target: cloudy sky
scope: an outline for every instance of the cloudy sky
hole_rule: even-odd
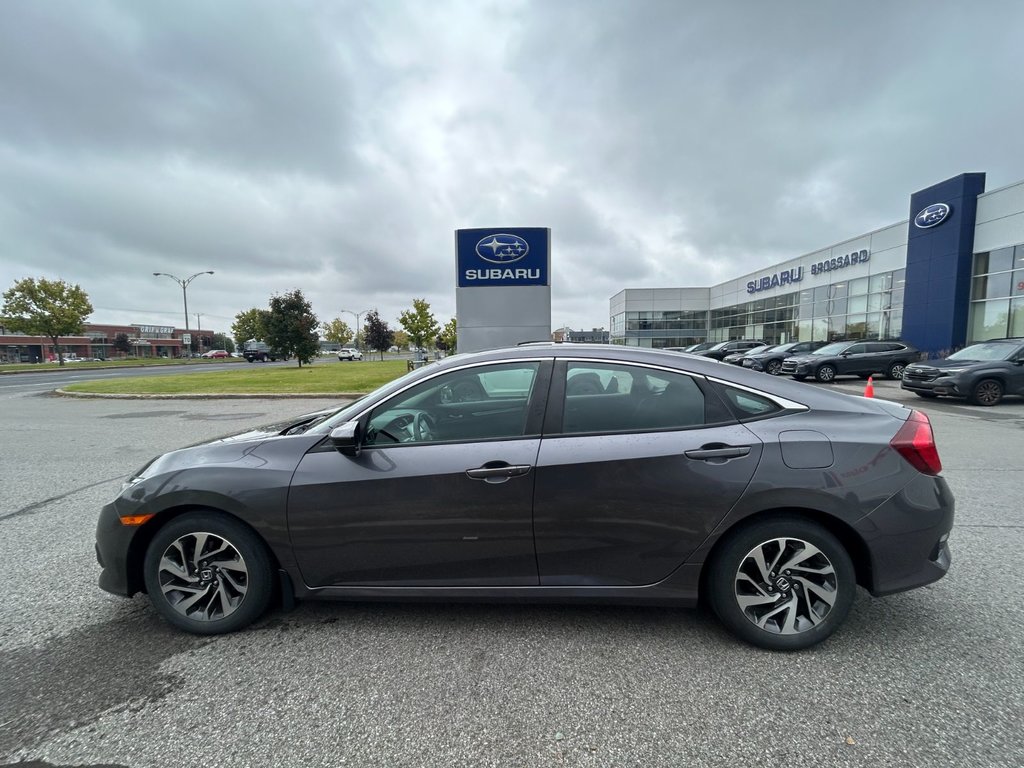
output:
[[[227,331],[236,312],[267,303],[272,293],[301,288],[322,320],[374,307],[390,322],[417,297],[426,298],[442,322],[455,313],[453,230],[465,227],[548,226],[553,236],[552,326],[608,327],[608,297],[625,287],[708,285],[906,218],[910,192],[964,171],[987,171],[989,190],[1024,178],[1024,4],[1017,2],[670,2],[592,0],[375,2],[6,0],[0,9],[0,290],[26,275],[79,282],[93,300],[93,321],[182,325],[181,291],[158,270],[183,277],[209,269],[189,287],[189,310],[203,314],[202,327]]]

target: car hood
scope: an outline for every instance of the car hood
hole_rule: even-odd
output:
[[[1005,361],[995,360],[982,361],[970,360],[956,360],[943,359],[939,360],[933,360],[921,361],[910,365],[916,368],[931,368],[940,370],[949,369],[963,369],[978,366],[997,364]]]

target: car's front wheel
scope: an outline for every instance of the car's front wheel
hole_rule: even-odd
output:
[[[984,406],[993,406],[997,404],[1001,401],[1004,392],[1003,385],[998,380],[992,379],[984,379],[976,384],[971,391],[970,400],[973,404]]]
[[[821,525],[799,517],[780,516],[766,519],[744,526],[728,536],[710,564],[708,583],[710,603],[723,624],[738,637],[755,645],[772,650],[800,650],[822,641],[832,634],[847,616],[856,592],[855,571],[850,557],[839,541]]]
[[[777,360],[769,360],[765,368],[766,372],[774,376],[780,374],[782,365],[781,361]]]
[[[815,373],[816,380],[823,383],[831,383],[836,378],[836,370],[834,366],[826,364],[820,366]]]
[[[188,632],[199,634],[219,634],[235,631],[253,622],[267,609],[273,593],[273,570],[265,545],[253,531],[236,519],[215,511],[188,513],[171,521],[156,533],[147,550],[143,565],[146,589],[155,608],[168,622]]]

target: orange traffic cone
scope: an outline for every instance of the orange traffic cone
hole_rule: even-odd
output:
[[[873,398],[874,396],[873,379],[872,375],[868,377],[863,397],[868,398]]]

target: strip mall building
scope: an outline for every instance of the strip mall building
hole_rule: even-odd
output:
[[[812,340],[900,338],[929,353],[940,354],[979,340],[1024,336],[1024,181],[986,193],[984,173],[966,173],[912,194],[906,220],[711,287],[625,289],[610,299],[611,343],[648,347],[683,346],[703,341],[761,339],[771,343]]]
[[[110,359],[121,356],[114,349],[114,342],[119,334],[125,334],[128,338],[131,354],[137,357],[180,357],[187,349],[187,344],[183,343],[183,338],[188,336],[192,342],[198,342],[201,349],[208,349],[212,341],[213,331],[193,329],[189,331],[168,326],[136,324],[124,326],[114,325],[86,324],[80,336],[60,338],[60,343],[65,355],[71,354],[77,357]],[[56,353],[49,338],[21,335],[10,333],[0,325],[0,362],[40,362],[55,359]]]

